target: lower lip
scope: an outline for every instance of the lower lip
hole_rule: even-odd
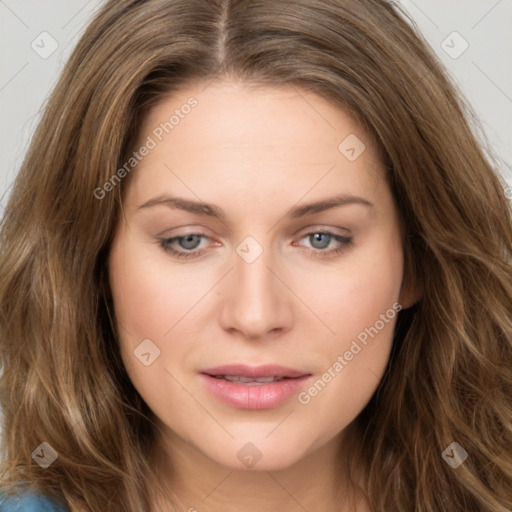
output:
[[[282,404],[292,396],[299,393],[306,380],[310,378],[310,375],[295,378],[285,379],[265,384],[247,385],[216,378],[206,374],[200,374],[210,392],[226,404],[236,408],[253,410],[274,408]]]

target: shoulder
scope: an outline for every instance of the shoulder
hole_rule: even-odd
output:
[[[41,495],[35,494],[29,491],[17,496],[11,497],[6,496],[0,489],[0,510],[3,512],[68,512],[66,508],[63,507],[54,501]]]

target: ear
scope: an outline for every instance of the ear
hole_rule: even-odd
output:
[[[423,284],[411,270],[409,265],[405,265],[402,286],[400,291],[399,302],[402,306],[403,309],[408,309],[420,301],[423,296]]]

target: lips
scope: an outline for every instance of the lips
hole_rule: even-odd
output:
[[[275,365],[252,367],[245,365],[228,365],[224,366],[206,369],[200,372],[203,381],[207,389],[218,399],[229,406],[242,409],[269,409],[280,405],[287,401],[290,397],[299,392],[311,375],[302,371]]]

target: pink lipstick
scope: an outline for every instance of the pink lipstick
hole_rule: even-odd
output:
[[[239,364],[233,364],[202,370],[200,373],[207,388],[211,393],[226,404],[236,408],[257,410],[277,407],[299,392],[311,374],[277,365],[251,366]]]

